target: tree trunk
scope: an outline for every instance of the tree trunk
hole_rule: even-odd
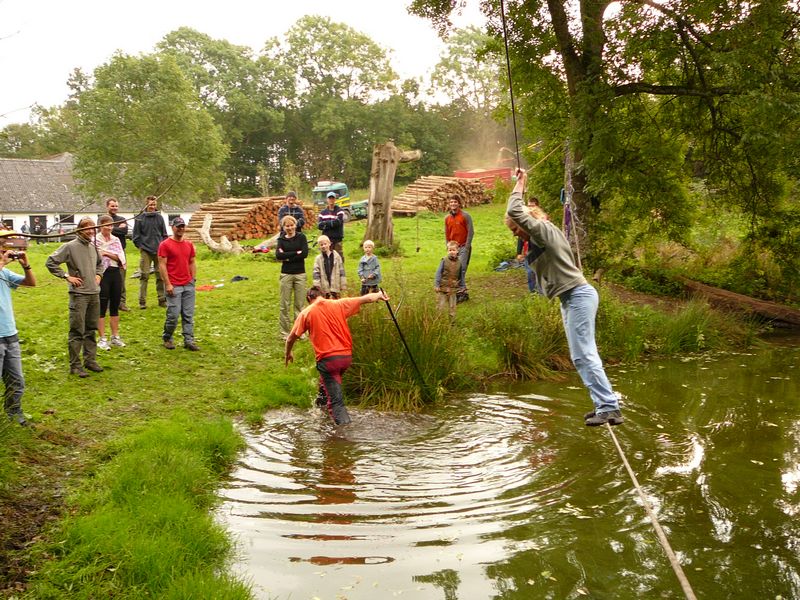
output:
[[[389,247],[393,246],[393,228],[391,206],[394,184],[394,180],[398,163],[418,160],[422,154],[419,150],[404,152],[398,149],[390,140],[385,143],[374,146],[370,180],[370,190],[368,206],[368,221],[365,235],[365,239],[371,239],[375,244]]]

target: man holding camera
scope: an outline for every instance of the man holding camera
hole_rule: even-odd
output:
[[[24,391],[24,379],[22,369],[20,344],[15,322],[11,297],[11,291],[16,289],[20,285],[32,287],[36,285],[35,277],[24,251],[7,250],[0,254],[0,310],[0,369],[5,386],[5,394],[4,409],[9,419],[16,422],[22,426],[28,425],[21,407],[21,401]],[[5,267],[14,260],[18,261],[24,272],[24,277]]]

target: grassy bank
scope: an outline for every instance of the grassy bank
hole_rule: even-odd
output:
[[[17,581],[29,581],[28,597],[246,597],[246,587],[224,576],[232,548],[207,515],[214,503],[213,490],[232,463],[238,443],[231,417],[257,422],[266,409],[288,404],[308,407],[317,382],[312,352],[307,342],[295,345],[295,363],[286,369],[278,326],[278,264],[269,256],[217,257],[202,249],[198,256],[198,283],[220,286],[197,294],[196,334],[202,352],[168,351],[159,343],[164,311],[154,307],[122,314],[121,333],[128,346],[100,354],[99,361],[106,371],[83,380],[67,375],[67,295],[64,283],[45,272],[44,260],[58,245],[33,246],[31,261],[41,285],[14,293],[27,387],[22,407],[36,425],[35,431],[0,426],[0,485],[6,592],[10,596]],[[523,270],[492,271],[499,257],[513,255],[515,244],[502,223],[502,205],[471,208],[477,234],[468,279],[472,301],[459,306],[456,327],[434,310],[433,275],[444,250],[442,215],[395,220],[395,232],[403,256],[383,259],[385,286],[427,385],[437,393],[474,389],[502,377],[527,378],[556,377],[569,363],[557,303],[528,296]],[[598,330],[601,352],[608,361],[635,360],[647,355],[690,352],[747,344],[753,330],[695,304],[669,316],[644,306],[623,304],[603,288]],[[407,409],[423,402],[385,305],[368,305],[352,323],[356,342],[354,366],[346,379],[349,404],[359,395],[366,404]],[[357,289],[354,272],[365,222],[348,223],[345,244],[351,291]],[[130,304],[134,306],[139,282],[129,279]],[[150,307],[157,305],[151,280]]]

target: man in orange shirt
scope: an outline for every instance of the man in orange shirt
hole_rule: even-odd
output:
[[[292,349],[296,340],[308,331],[315,353],[317,370],[320,374],[320,396],[325,400],[325,407],[336,425],[346,425],[352,421],[344,404],[341,383],[343,374],[351,364],[353,341],[347,322],[348,318],[358,313],[362,304],[389,300],[388,296],[382,291],[351,298],[334,299],[326,299],[319,286],[312,286],[307,292],[306,297],[309,304],[297,317],[293,327],[286,341],[285,352],[285,365],[293,361]]]
[[[462,302],[468,299],[465,277],[471,256],[471,248],[474,232],[471,216],[466,211],[462,210],[460,196],[454,195],[449,201],[449,212],[445,218],[445,240],[446,244],[453,241],[459,245],[458,256],[462,266],[462,271],[457,294],[457,301]]]

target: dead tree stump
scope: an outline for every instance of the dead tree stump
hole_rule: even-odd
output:
[[[373,156],[370,178],[370,190],[368,206],[368,221],[365,235],[365,239],[371,239],[378,245],[393,246],[393,229],[391,205],[394,185],[394,180],[398,163],[409,162],[420,159],[422,155],[421,150],[401,151],[390,141],[383,144],[374,145]]]

